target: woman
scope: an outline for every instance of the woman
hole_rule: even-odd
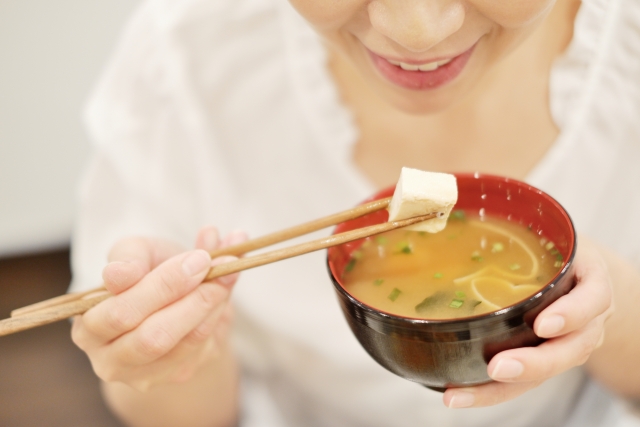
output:
[[[592,377],[623,398],[640,399],[640,369],[633,363],[640,353],[640,338],[632,333],[640,318],[633,304],[640,296],[640,247],[638,243],[640,202],[632,191],[640,176],[633,164],[640,160],[640,128],[633,115],[640,105],[637,77],[640,67],[640,7],[632,1],[529,0],[521,3],[492,0],[351,0],[342,2],[291,0],[293,7],[279,0],[157,1],[146,2],[133,20],[89,107],[88,120],[97,151],[87,174],[74,246],[74,290],[96,286],[101,276],[115,296],[75,319],[72,339],[89,355],[111,408],[130,425],[246,425],[365,426],[612,425],[606,397],[593,386]],[[211,259],[204,251],[245,239],[240,231],[219,240],[217,231],[242,227],[256,236],[342,209],[396,181],[401,165],[427,170],[476,170],[523,179],[551,193],[570,211],[580,235],[576,288],[539,315],[533,329],[548,341],[540,347],[510,350],[493,357],[487,370],[495,383],[438,394],[396,377],[372,362],[348,331],[326,277],[321,253],[244,272],[237,287],[233,276],[199,286],[209,266],[230,258]]]

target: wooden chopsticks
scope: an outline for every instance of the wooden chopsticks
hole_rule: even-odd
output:
[[[206,277],[208,280],[326,248],[406,226],[437,217],[439,213],[432,213],[427,215],[365,227],[300,244],[241,259],[212,267]],[[105,288],[101,287],[90,291],[64,295],[14,310],[10,318],[0,321],[0,336],[17,332],[57,321],[83,313],[92,307],[112,296]],[[390,198],[381,199],[335,214],[283,230],[236,245],[210,252],[212,258],[224,255],[239,255],[278,243],[386,208],[390,202]]]

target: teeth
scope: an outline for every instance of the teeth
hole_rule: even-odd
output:
[[[439,64],[436,62],[431,62],[433,63],[429,63],[421,65],[418,67],[420,71],[432,71],[438,68]]]
[[[400,61],[388,60],[388,62],[396,66],[398,66],[407,71],[432,71],[445,64],[449,63],[452,60],[450,59],[440,61],[432,62],[418,65],[405,63]]]
[[[408,64],[400,62],[400,66],[403,70],[412,71],[417,71],[419,68],[419,66],[417,65]]]

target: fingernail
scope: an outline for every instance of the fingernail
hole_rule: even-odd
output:
[[[197,250],[192,253],[185,258],[182,263],[182,267],[184,272],[189,276],[193,276],[197,274],[202,272],[206,267],[207,271],[211,263],[211,260],[207,252],[203,250]]]
[[[512,379],[517,377],[521,375],[524,370],[524,366],[519,361],[512,359],[501,359],[497,364],[490,375],[494,379],[498,380],[505,379]]]
[[[450,400],[448,407],[451,408],[464,408],[472,406],[474,404],[475,398],[474,394],[467,392],[456,392]]]
[[[537,329],[537,335],[543,337],[549,337],[554,335],[560,332],[564,326],[565,322],[564,318],[560,315],[551,315],[543,318],[540,323]]]

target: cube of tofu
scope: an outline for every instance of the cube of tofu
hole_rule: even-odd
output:
[[[406,227],[407,230],[422,231],[433,233],[438,232],[445,228],[448,217],[458,198],[456,178],[450,174],[423,171],[404,167],[402,170],[391,201],[388,208],[389,214],[389,221],[404,219],[436,212],[442,213],[442,216]]]

